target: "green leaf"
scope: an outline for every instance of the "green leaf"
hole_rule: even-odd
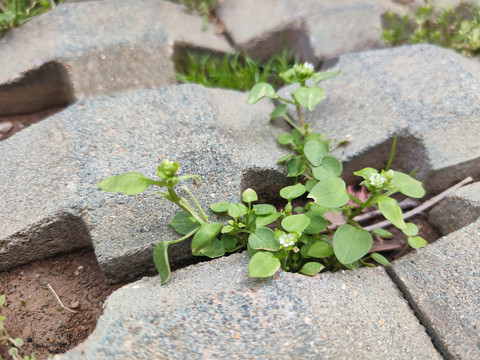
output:
[[[320,72],[314,73],[311,78],[315,84],[316,86],[320,82],[337,77],[341,72],[341,70],[336,70],[338,71]]]
[[[228,215],[232,217],[233,218],[237,218],[241,216],[241,212],[239,208],[234,204],[230,204],[229,208],[228,209]]]
[[[370,167],[367,167],[353,173],[355,175],[363,177],[364,179],[368,179],[371,176],[378,173],[379,172],[375,169]]]
[[[252,189],[248,188],[242,194],[242,198],[243,202],[248,203],[258,201],[258,196],[256,192]]]
[[[412,223],[406,223],[406,229],[404,229],[402,230],[404,234],[408,236],[413,237],[417,235],[419,231],[418,227],[414,224]]]
[[[270,119],[274,119],[278,117],[287,118],[287,105],[285,104],[280,104],[274,109],[270,115]]]
[[[189,233],[200,226],[200,225],[197,221],[193,221],[190,214],[183,210],[182,210],[170,221],[170,225],[174,228],[174,230],[183,235],[185,235]]]
[[[406,229],[406,225],[403,218],[403,214],[401,209],[396,200],[386,196],[380,196],[377,198],[379,209],[385,218],[398,228],[402,230]]]
[[[335,233],[333,240],[333,248],[335,255],[340,263],[345,264],[351,264],[364,256],[370,249],[372,245],[372,238],[369,232],[360,228],[356,228],[349,224],[345,224],[340,226]]]
[[[273,276],[277,271],[280,267],[280,260],[274,256],[271,252],[260,251],[254,254],[250,260],[249,265],[249,273],[250,277],[263,278]]]
[[[275,221],[280,217],[281,213],[277,212],[273,212],[269,214],[264,216],[258,216],[255,222],[257,228],[260,228],[270,224],[271,223]]]
[[[282,73],[279,74],[279,77],[283,79],[285,82],[289,83],[293,83],[298,82],[298,80],[295,74],[295,72],[293,68],[291,68],[286,71]]]
[[[272,99],[278,98],[278,96],[275,91],[273,87],[267,83],[257,83],[251,90],[248,97],[247,102],[249,104],[253,104],[265,97]]]
[[[217,239],[214,239],[209,245],[202,250],[201,251],[202,254],[210,258],[214,258],[222,256],[225,254],[225,248],[223,242]]]
[[[387,238],[392,236],[392,234],[388,231],[382,228],[376,228],[371,231],[372,234],[375,234],[381,237]]]
[[[288,154],[286,155],[285,155],[279,158],[277,162],[280,163],[282,163],[294,157],[294,155],[292,154]]]
[[[331,177],[339,177],[342,173],[342,164],[338,159],[334,157],[327,156],[322,159],[320,166],[314,167],[312,169],[313,174],[317,180],[325,180]]]
[[[421,198],[425,195],[425,191],[422,185],[422,183],[414,179],[410,176],[401,172],[393,171],[394,174],[393,179],[394,191],[397,191],[409,197],[416,198]]]
[[[236,246],[237,242],[236,237],[230,234],[223,234],[221,237],[221,241],[222,241],[226,252],[227,251],[232,251]]]
[[[308,196],[308,198],[313,198],[318,205],[328,208],[336,208],[340,207],[344,205],[348,202],[349,198],[344,181],[337,177],[333,177],[322,181],[315,185]]]
[[[389,265],[389,261],[382,255],[378,253],[373,253],[370,255],[373,260],[384,266],[388,266]]]
[[[203,249],[207,247],[220,232],[224,226],[220,223],[210,223],[204,222],[206,223],[202,223],[200,229],[196,233],[193,238],[191,243],[192,255],[199,255]]]
[[[162,285],[167,283],[169,279],[171,274],[168,256],[168,252],[167,250],[170,243],[167,241],[163,241],[156,245],[153,252],[153,260],[156,268],[160,276]]]
[[[329,152],[329,146],[327,142],[323,142],[316,140],[311,140],[305,143],[304,149],[304,153],[310,163],[314,166],[319,166],[324,158]]]
[[[280,192],[280,196],[285,199],[289,201],[302,195],[306,192],[306,190],[305,186],[299,183],[297,184],[292,186],[288,186],[281,189]]]
[[[310,222],[308,226],[304,229],[305,233],[310,234],[316,234],[323,230],[328,226],[329,222],[322,216],[316,213],[312,212],[308,212],[304,214],[310,219]]]
[[[308,226],[310,222],[310,218],[308,217],[304,214],[297,214],[295,215],[291,215],[287,217],[284,218],[281,223],[283,228],[287,231],[289,232],[293,232],[295,231],[300,232],[304,230]]]
[[[255,204],[257,205],[253,205],[253,207],[255,211],[256,214],[260,216],[263,215],[267,215],[271,213],[276,211],[276,209],[273,205],[267,204]]]
[[[323,215],[329,211],[330,211],[330,209],[319,205],[314,203],[309,203],[306,205],[306,209],[307,209],[311,212],[315,213],[319,215]]]
[[[318,274],[321,269],[325,267],[321,263],[315,262],[306,262],[300,271],[300,273],[311,276]]]
[[[312,179],[308,179],[305,184],[305,186],[308,192],[312,191],[311,190],[318,182]]]
[[[414,237],[408,237],[408,243],[412,248],[417,249],[418,249],[425,246],[427,243],[422,237],[416,236]]]
[[[295,100],[303,107],[309,110],[309,111],[313,111],[316,105],[323,99],[324,93],[322,89],[318,87],[306,87],[300,86],[302,87],[297,88],[294,94]]]
[[[278,140],[277,140],[279,144],[284,145],[293,144],[293,138],[291,134],[281,133],[278,136]]]
[[[227,225],[223,227],[221,231],[222,234],[228,233],[234,230],[234,227],[230,225]]]
[[[258,228],[255,232],[250,234],[248,239],[248,243],[252,248],[256,250],[260,250],[277,251],[279,248],[279,242],[275,237],[274,233],[271,229],[264,227]]]
[[[302,175],[307,169],[307,165],[302,162],[300,158],[296,157],[294,157],[288,162],[287,166],[288,170],[287,177],[296,177]]]
[[[232,203],[226,202],[221,202],[217,203],[210,205],[210,209],[215,212],[218,213],[227,212],[229,208]]]
[[[102,190],[109,192],[118,192],[129,195],[133,195],[141,193],[145,191],[149,187],[152,180],[140,173],[136,172],[132,172],[121,175],[118,175],[110,177],[102,181],[97,184]]]
[[[19,345],[16,347],[22,347],[24,345],[24,341],[21,338],[17,337],[18,338],[14,338],[16,339],[14,340],[17,345]]]
[[[307,254],[309,256],[317,258],[324,258],[332,255],[334,252],[333,250],[327,242],[323,241],[315,241],[309,248]]]
[[[248,243],[247,245],[247,250],[250,257],[253,257],[256,253],[262,251],[260,250],[256,250],[252,248]]]

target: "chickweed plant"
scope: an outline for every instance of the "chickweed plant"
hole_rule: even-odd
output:
[[[392,235],[379,227],[368,232],[353,219],[366,208],[375,207],[395,226],[407,235],[409,245],[413,248],[420,248],[427,242],[418,235],[417,225],[404,222],[402,211],[396,200],[391,197],[395,192],[416,198],[424,197],[425,192],[421,183],[406,174],[390,169],[394,151],[394,145],[386,168],[381,171],[368,167],[353,173],[364,180],[360,183],[369,190],[370,196],[363,201],[350,194],[341,178],[342,163],[329,153],[335,148],[324,134],[312,132],[303,119],[302,110],[312,111],[323,98],[323,91],[318,83],[337,76],[339,72],[314,72],[313,65],[306,63],[294,66],[280,75],[286,84],[299,84],[290,98],[282,98],[269,83],[259,83],[251,89],[247,102],[253,104],[264,98],[275,99],[282,103],[270,114],[270,118],[282,117],[292,126],[292,132],[278,135],[279,144],[293,148],[292,154],[280,158],[279,163],[285,163],[288,169],[287,177],[294,178],[295,184],[281,188],[279,196],[287,201],[285,207],[279,211],[271,204],[258,203],[258,194],[252,189],[246,189],[242,194],[242,203],[219,202],[209,206],[214,213],[228,215],[229,220],[224,223],[209,218],[187,186],[179,184],[198,175],[177,176],[179,165],[176,161],[164,160],[157,168],[158,179],[152,179],[140,173],[134,172],[114,176],[97,183],[102,190],[132,195],[141,193],[151,186],[158,186],[166,189],[157,193],[179,207],[180,211],[169,223],[181,236],[177,239],[160,242],[153,251],[153,259],[163,284],[169,280],[170,273],[168,246],[191,238],[191,249],[193,254],[214,258],[246,248],[251,257],[249,264],[250,277],[263,278],[273,276],[279,269],[313,276],[321,271],[357,268],[361,266],[374,266],[374,262],[387,266],[388,260],[379,253],[370,253],[374,234],[384,238]],[[346,223],[335,230],[329,228],[330,222],[323,216],[329,211],[345,213]],[[296,107],[299,123],[295,123],[287,114],[287,103]],[[292,201],[306,195],[312,201],[301,207],[293,207]]]
[[[281,53],[272,57],[266,62],[254,60],[246,54],[237,53],[233,54],[227,54],[222,58],[208,54],[199,55],[194,53],[188,53],[177,62],[177,81],[184,83],[197,83],[208,87],[212,87],[246,91],[252,88],[253,85],[260,82],[269,82],[276,86],[281,85],[284,81],[277,75],[284,72],[294,64],[293,56],[284,47]]]
[[[0,0],[0,35],[9,29],[19,26],[44,12],[55,7],[55,6],[62,1],[44,0]]]
[[[480,7],[476,4],[461,4],[457,8],[437,9],[432,1],[425,0],[423,5],[418,8],[416,14],[412,16],[408,15],[400,16],[391,12],[387,13],[384,18],[385,24],[385,29],[382,37],[387,44],[395,45],[423,43],[429,43],[452,49],[460,53],[465,56],[474,56],[480,54]]]

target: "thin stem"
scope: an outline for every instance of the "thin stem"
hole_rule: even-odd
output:
[[[187,239],[194,235],[199,229],[201,227],[199,227],[193,230],[189,233],[182,237],[178,239],[170,241],[168,241],[169,245],[172,244],[178,243]]]
[[[293,101],[279,96],[277,98],[283,102],[294,105],[295,105],[297,104]]]
[[[390,153],[389,159],[387,165],[385,169],[385,171],[387,171],[389,170],[394,157],[396,144],[397,138],[396,134],[393,139],[393,141]]]
[[[199,211],[204,220],[207,221],[207,216],[203,210],[193,194],[188,188],[187,186],[183,186],[182,188],[190,197]]]
[[[169,196],[168,199],[174,203],[182,209],[194,217],[197,221],[197,222],[201,223],[205,222],[193,209],[189,203],[183,198],[178,196],[175,191],[174,188],[169,186],[168,188],[167,186]]]
[[[296,104],[297,115],[299,122],[300,126],[303,127],[305,126],[305,122],[302,115],[301,110],[301,109],[300,105]]]
[[[376,197],[372,195],[363,203],[359,204],[360,206],[350,215],[348,220],[351,220],[361,213],[363,210],[364,209],[370,207],[373,202],[375,198]]]
[[[52,292],[59,303],[61,307],[71,312],[72,313],[76,313],[76,311],[70,309],[64,305],[57,294],[49,283],[47,283],[47,286]]]

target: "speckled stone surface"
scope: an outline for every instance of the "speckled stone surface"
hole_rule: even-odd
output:
[[[429,212],[429,221],[442,235],[446,235],[463,227],[477,220],[480,216],[480,183],[476,183],[465,186],[455,191],[454,193],[443,200]]]
[[[22,262],[33,261],[32,257],[23,256],[27,251],[37,259],[46,256],[41,250],[49,247],[37,226],[54,216],[60,223],[62,214],[71,213],[88,228],[100,266],[108,278],[113,281],[136,275],[152,266],[151,251],[159,241],[178,237],[168,223],[178,210],[156,195],[154,189],[136,197],[106,193],[97,188],[96,183],[106,177],[131,171],[137,171],[153,177],[157,166],[164,158],[177,159],[181,164],[181,174],[197,174],[203,179],[197,186],[189,185],[205,208],[214,202],[240,200],[241,191],[248,187],[256,188],[263,196],[272,197],[286,181],[282,169],[275,162],[286,152],[276,144],[276,135],[284,126],[270,124],[267,117],[274,107],[270,102],[263,102],[254,106],[246,104],[247,93],[206,88],[196,85],[180,85],[157,90],[147,90],[81,102],[23,131],[0,144],[0,157],[6,165],[0,173],[0,214],[0,251],[2,270]],[[181,262],[192,257],[188,244],[171,247],[172,260]],[[23,249],[14,245],[20,235],[29,239],[30,233],[36,233],[36,241],[23,241]],[[7,262],[12,250],[16,251],[13,262]],[[76,243],[73,238],[68,244]]]
[[[480,359],[480,272],[478,264],[480,263],[480,221],[476,222],[455,232],[420,250],[416,253],[402,258],[395,262],[389,270],[404,293],[433,338],[437,346],[442,352],[446,358],[459,359]]]
[[[394,134],[399,136],[393,168],[409,173],[418,166],[417,178],[424,181],[428,191],[439,192],[469,176],[477,177],[480,173],[480,143],[478,139],[480,132],[480,64],[451,51],[430,45],[413,45],[409,46],[344,55],[334,67],[343,71],[337,78],[324,82],[325,100],[319,103],[313,112],[304,111],[307,122],[311,122],[314,130],[325,132],[338,141],[348,134],[353,136],[353,142],[348,146],[340,148],[334,153],[344,161],[344,174],[346,181],[353,179],[352,172],[367,166],[378,168],[386,165]],[[292,87],[283,89],[283,94],[292,91]]]
[[[33,112],[52,105],[46,102],[31,103],[32,97],[28,81],[20,88],[13,86],[24,76],[48,63],[57,63],[68,73],[66,81],[72,86],[74,97],[79,100],[100,95],[117,93],[131,89],[141,89],[169,85],[175,82],[173,58],[175,47],[185,48],[208,49],[214,52],[228,52],[232,49],[225,38],[216,34],[212,25],[203,32],[201,17],[188,14],[183,6],[168,1],[150,0],[107,0],[99,1],[62,4],[56,8],[9,32],[0,39],[0,114]],[[48,78],[43,85],[48,87]],[[60,86],[59,92],[66,91]]]
[[[297,274],[281,272],[273,278],[265,280],[248,279],[248,255],[244,253],[188,267],[173,273],[170,284],[160,286],[158,278],[146,278],[119,289],[108,298],[104,312],[95,330],[86,341],[65,354],[54,357],[58,360],[79,359],[328,359],[343,359],[355,357],[360,359],[442,359],[401,295],[382,268],[324,274],[312,278]]]
[[[329,58],[350,52],[385,47],[381,38],[381,15],[388,10],[404,13],[407,8],[389,0],[343,0],[327,1],[305,0],[300,1],[282,0],[229,0],[220,3],[216,13],[220,20],[224,23],[229,34],[237,46],[254,57],[263,58],[274,52],[279,52],[285,42],[291,48],[298,48],[303,60],[317,61],[318,59]]]

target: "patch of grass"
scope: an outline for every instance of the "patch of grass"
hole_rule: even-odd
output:
[[[194,12],[192,11],[197,11],[201,15],[203,19],[203,24],[202,29],[206,29],[208,25],[208,21],[211,15],[213,10],[218,4],[219,0],[170,0],[174,2],[185,5],[189,11]]]
[[[177,62],[177,81],[184,83],[197,83],[209,87],[232,89],[245,91],[250,90],[253,85],[260,82],[269,82],[275,86],[285,83],[278,75],[293,66],[296,60],[292,60],[293,56],[284,48],[281,54],[274,56],[266,62],[258,61],[254,60],[247,55],[238,53],[226,55],[222,58],[214,55],[206,54],[200,55],[193,53],[189,53]]]
[[[55,7],[62,0],[0,0],[0,36],[9,29],[19,26],[46,11]]]
[[[480,54],[480,7],[476,4],[462,4],[455,8],[437,9],[432,1],[425,0],[423,5],[418,8],[416,13],[412,16],[408,15],[401,16],[391,12],[386,14],[384,18],[384,29],[382,37],[387,44],[395,45],[425,43],[429,43],[453,49],[465,56],[474,56]]]

